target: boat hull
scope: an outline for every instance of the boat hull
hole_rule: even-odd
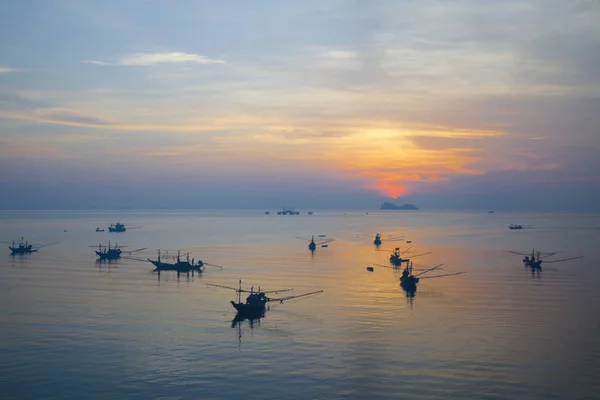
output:
[[[419,278],[412,277],[408,277],[406,278],[400,278],[400,284],[403,289],[407,291],[416,291],[417,287],[417,283],[419,282]]]
[[[37,251],[37,249],[25,248],[20,248],[18,247],[14,248],[9,246],[9,248],[11,251],[11,255],[22,254],[29,254]]]
[[[239,316],[250,318],[259,318],[264,316],[266,302],[258,302],[255,304],[239,303],[233,302],[235,301],[230,301],[232,305],[236,310]]]
[[[156,260],[152,260],[148,259],[148,261],[152,263],[158,271],[175,271],[179,273],[188,273],[192,271],[199,273],[203,272],[204,267],[200,265],[192,265],[186,262],[175,263],[175,264],[161,262]]]

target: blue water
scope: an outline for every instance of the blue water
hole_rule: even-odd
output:
[[[0,392],[3,399],[139,398],[166,399],[442,399],[593,399],[600,393],[600,269],[600,215],[578,214],[433,213],[421,212],[324,212],[283,217],[258,211],[170,212],[166,211],[0,212],[0,239],[9,241],[23,237],[33,243],[61,242],[26,256],[11,257],[6,244],[0,252]],[[264,318],[232,325],[235,313],[228,301],[235,299],[235,292],[205,284],[236,286],[241,278],[244,285],[267,290],[293,287],[296,294],[323,289],[323,294],[271,305]],[[392,248],[408,249],[407,239],[414,245],[407,255],[432,252],[413,260],[417,269],[444,263],[442,271],[430,274],[468,273],[421,281],[413,299],[400,288],[398,272],[386,267]],[[178,250],[224,269],[209,267],[200,275],[154,274],[145,257],[153,257],[158,247],[172,257]],[[508,250],[526,252],[532,249],[561,252],[547,260],[584,256],[580,259],[546,264],[540,272],[531,272]],[[132,249],[149,248],[112,264],[96,264],[92,246],[110,241]],[[336,240],[310,254],[305,238],[321,234]],[[105,228],[118,220],[133,228],[124,233],[94,232],[97,226]],[[377,250],[372,242],[376,232],[382,232],[384,244]],[[510,232],[508,224],[521,223],[526,229]],[[403,235],[402,242],[389,239]]]

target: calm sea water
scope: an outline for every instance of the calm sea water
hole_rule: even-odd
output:
[[[264,214],[258,211],[185,212],[0,212],[0,240],[25,238],[34,243],[61,242],[31,255],[11,257],[5,244],[0,253],[0,391],[2,399],[138,399],[440,399],[593,399],[600,394],[600,215],[576,214],[435,213],[417,212],[321,212],[290,217]],[[132,249],[149,248],[133,256],[140,259],[154,255],[155,249],[190,252],[193,257],[225,268],[207,268],[201,276],[153,275],[150,263],[125,258],[114,264],[96,264],[92,245],[110,241]],[[293,287],[296,294],[323,289],[323,294],[271,306],[263,319],[234,324],[233,291],[211,287],[207,283],[236,286],[240,278],[247,285],[269,290]],[[413,299],[399,287],[398,272],[376,265],[373,273],[366,270],[366,265],[387,264],[391,248],[407,249],[406,239],[413,243],[409,254],[432,253],[415,259],[415,268],[444,263],[443,271],[432,275],[469,271],[465,274],[421,281]],[[542,272],[532,274],[510,250],[525,251],[561,251],[549,260],[584,255],[582,259],[544,265]],[[123,233],[97,233],[93,230],[118,220],[137,228]],[[321,234],[336,240],[310,254],[305,238]],[[382,232],[384,242],[379,251],[372,244],[375,233]],[[516,222],[530,228],[511,232],[506,226]],[[404,241],[392,241],[387,238],[404,234]]]

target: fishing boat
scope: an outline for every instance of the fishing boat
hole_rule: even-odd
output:
[[[509,253],[525,256],[522,260],[525,267],[529,267],[535,270],[540,270],[542,267],[542,263],[555,263],[573,260],[582,258],[584,256],[578,256],[565,258],[556,260],[557,259],[553,259],[547,260],[546,259],[555,255],[560,252],[542,252],[538,250],[532,249],[531,253],[526,253],[513,251],[509,251]]]
[[[12,255],[19,254],[28,254],[39,251],[38,250],[38,249],[33,247],[35,246],[30,244],[22,238],[21,237],[21,241],[17,244],[13,241],[11,246],[9,246]]]
[[[60,242],[55,242],[51,243],[38,245],[34,244],[31,244],[22,237],[19,242],[11,241],[13,242],[5,241],[0,241],[3,243],[9,244],[9,248],[11,252],[11,255],[15,255],[30,254],[36,252],[40,249],[47,246],[57,244]]]
[[[389,259],[390,263],[396,266],[400,266],[403,262],[408,262],[411,260],[409,259],[404,259],[402,258],[402,254],[399,247],[396,247],[391,254]],[[409,249],[404,252],[404,253],[408,252]]]
[[[125,232],[126,230],[125,225],[119,222],[115,223],[117,224],[111,224],[108,228],[110,233],[111,232]]]
[[[299,215],[300,213],[294,210],[294,208],[287,207],[283,207],[282,210],[277,212],[278,215]]]
[[[112,248],[109,240],[108,246],[102,246],[102,244],[98,244],[98,248],[95,252],[99,259],[104,260],[115,260],[120,258],[122,251],[116,243]]]
[[[310,240],[302,237],[295,237],[298,239],[305,240],[309,240],[308,247],[308,249],[312,252],[316,251],[317,246],[326,247],[328,247],[328,243],[333,241],[336,239],[330,238],[326,238],[326,235],[321,234],[317,236],[321,239],[316,240],[315,242],[314,235],[312,235]]]
[[[533,269],[541,269],[541,266],[543,261],[540,256],[542,252],[538,251],[537,250],[537,254],[534,250],[532,250],[531,257],[527,255],[523,258],[523,261],[524,265],[529,267]]]
[[[236,301],[231,300],[230,302],[237,312],[239,317],[248,318],[259,318],[263,317],[265,312],[267,303],[277,301],[281,304],[285,301],[311,295],[315,295],[323,292],[322,290],[306,293],[299,295],[276,298],[268,297],[267,293],[279,293],[293,290],[293,288],[289,289],[285,289],[268,291],[262,291],[260,287],[255,292],[253,285],[250,290],[242,289],[242,282],[240,278],[238,288],[214,284],[206,284],[210,286],[218,287],[237,291],[237,297]],[[241,293],[249,293],[244,303],[241,301]]]
[[[427,252],[418,254],[412,254],[410,258],[403,258],[403,256],[409,252],[413,247],[411,244],[405,251],[401,252],[399,247],[395,248],[390,256],[389,260],[392,265],[396,267],[401,267],[402,263],[409,262],[413,258],[415,258],[431,254],[431,252]]]
[[[183,273],[196,272],[201,273],[204,269],[204,262],[200,260],[196,263],[194,258],[190,261],[189,257],[189,253],[186,253],[186,260],[181,260],[180,254],[179,250],[178,252],[175,263],[171,263],[165,262],[161,260],[161,252],[159,248],[157,255],[157,260],[152,260],[148,258],[147,260],[155,266],[157,272],[164,271],[175,271],[178,273]]]
[[[407,291],[416,291],[417,286],[416,286],[419,281],[419,278],[414,276],[412,272],[412,263],[407,263],[406,269],[405,267],[400,278],[400,284],[403,289]]]
[[[380,246],[382,244],[381,235],[380,233],[377,233],[375,237],[374,242],[373,242],[375,246]]]
[[[108,246],[103,246],[101,243],[97,246],[88,246],[91,247],[99,247],[95,252],[99,259],[100,260],[117,260],[121,258],[122,253],[126,253],[130,255],[135,252],[138,252],[146,249],[147,248],[142,248],[130,251],[123,252],[121,249],[129,246],[119,246],[116,242],[114,246],[111,246],[111,242],[109,240]]]
[[[413,274],[413,266],[412,262],[406,264],[406,266],[401,275],[400,280],[400,285],[402,289],[411,294],[414,295],[417,289],[417,284],[423,279],[428,279],[444,277],[448,276],[464,274],[466,271],[433,276],[420,277],[429,272],[441,269],[444,264],[440,264],[425,270],[416,275]]]

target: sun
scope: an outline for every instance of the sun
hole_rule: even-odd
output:
[[[379,182],[377,185],[377,189],[388,197],[395,199],[397,199],[401,196],[407,194],[408,190],[404,185],[396,184],[391,184],[383,183]]]

